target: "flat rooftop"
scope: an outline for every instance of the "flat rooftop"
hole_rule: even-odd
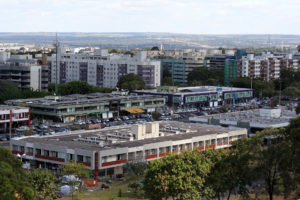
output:
[[[120,126],[96,130],[88,131],[83,130],[79,131],[75,131],[70,133],[65,133],[47,136],[32,136],[28,137],[18,138],[15,140],[20,140],[31,143],[36,143],[48,145],[54,145],[66,147],[71,149],[75,149],[73,148],[95,151],[110,149],[133,147],[138,147],[147,144],[170,141],[175,141],[189,139],[194,137],[201,136],[216,134],[223,134],[232,131],[242,129],[234,127],[226,128],[219,126],[215,126],[203,124],[176,122],[171,121],[169,122],[159,122],[160,129],[159,134],[163,133],[163,136],[139,140],[135,140],[129,141],[125,136],[131,134],[131,126]],[[82,140],[91,139],[94,138],[94,141],[100,141],[99,144],[93,143],[93,141],[90,143]],[[123,138],[119,136],[124,136]]]
[[[209,120],[213,119],[220,120],[220,124],[231,125],[237,125],[237,122],[243,122],[250,123],[250,127],[264,128],[269,126],[276,127],[283,127],[288,125],[290,120],[294,118],[299,117],[298,116],[294,110],[293,111],[289,110],[284,107],[282,107],[280,117],[277,118],[273,117],[269,117],[261,116],[260,113],[260,109],[242,111],[216,114],[204,116],[190,117],[189,121],[197,122],[201,122],[208,123]]]
[[[80,94],[76,94],[64,96],[47,96],[43,98],[18,99],[14,100],[10,100],[6,101],[6,103],[11,104],[20,103],[33,104],[50,106],[60,106],[76,104],[84,104],[103,103],[107,103],[110,101],[122,101],[120,100],[128,101],[148,99],[154,98],[158,98],[157,96],[151,95],[144,95],[140,96],[136,95],[116,95],[108,93],[92,93],[84,95]]]
[[[252,90],[248,88],[226,87],[223,86],[221,87],[213,86],[198,86],[196,87],[180,87],[178,88],[174,91],[168,91],[166,90],[160,91],[156,89],[148,90],[135,90],[138,92],[147,92],[159,94],[163,94],[170,93],[176,95],[186,94],[201,93],[209,93],[224,92],[239,91]]]
[[[5,105],[0,105],[0,111],[8,110],[12,109],[13,110],[22,109],[26,109],[26,107],[15,106]]]

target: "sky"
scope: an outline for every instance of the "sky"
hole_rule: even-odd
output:
[[[196,34],[300,34],[300,0],[0,0],[1,9],[0,16],[0,32],[162,32]]]

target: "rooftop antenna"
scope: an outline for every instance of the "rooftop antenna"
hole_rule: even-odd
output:
[[[56,32],[56,40],[54,46],[55,44],[56,52],[56,72],[55,87],[55,92],[57,95],[58,91],[58,50],[59,44],[57,34]]]

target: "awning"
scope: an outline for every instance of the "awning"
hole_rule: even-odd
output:
[[[132,114],[142,113],[145,111],[139,108],[134,108],[136,109],[126,109],[126,111]]]

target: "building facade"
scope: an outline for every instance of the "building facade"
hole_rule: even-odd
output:
[[[243,56],[238,62],[238,66],[237,75],[239,77],[248,77],[252,79],[259,78],[260,78],[266,81],[277,79],[280,77],[280,70],[283,69],[288,69],[299,70],[300,68],[300,59],[293,58],[291,55],[275,55],[269,52],[265,53],[263,53],[260,55],[255,56],[254,54],[248,54],[247,56]]]
[[[84,81],[91,85],[102,87],[115,88],[119,79],[123,76],[131,73],[139,75],[145,82],[147,88],[154,88],[160,85],[161,62],[147,59],[146,52],[138,52],[136,56],[132,57],[130,55],[116,54],[108,54],[108,50],[97,50],[93,53],[83,53],[81,54],[65,53],[60,49],[58,52],[58,59],[59,65],[56,70],[56,56],[49,57],[50,79],[52,83],[56,83],[56,75],[58,83],[65,83],[76,80]]]
[[[42,91],[48,91],[48,85],[49,75],[48,66],[44,63],[40,62],[39,63],[37,59],[33,59],[31,55],[9,55],[4,61],[0,63],[0,79],[13,81],[13,82],[17,83],[20,89],[30,89]]]
[[[0,105],[0,130],[3,132],[8,132],[8,130],[11,126],[11,128],[15,128],[25,124],[28,125],[30,125],[30,108],[23,107],[13,106]]]
[[[132,91],[131,93],[142,95],[153,95],[162,96],[166,98],[166,103],[170,106],[174,106],[179,107],[177,106],[190,107],[213,107],[226,104],[226,103],[233,104],[231,103],[245,102],[250,100],[254,98],[254,92],[252,89],[246,88],[222,87],[210,86],[200,86],[196,87],[160,87],[156,89],[152,90],[140,90]]]
[[[237,60],[235,59],[227,59],[225,60],[224,71],[224,85],[226,86],[230,86],[231,79],[232,80],[234,79],[237,78]]]
[[[15,100],[10,100],[6,101],[7,104],[12,105],[25,105],[31,108],[32,113],[42,118],[56,120],[54,121],[71,122],[80,119],[84,120],[88,117],[92,115],[101,118],[105,119],[110,118],[124,114],[132,113],[134,114],[146,112],[152,112],[159,108],[163,108],[165,105],[165,98],[157,96],[150,95],[138,96],[130,96],[132,95],[125,96],[97,93],[82,95],[54,96],[48,96],[44,98],[27,99]]]
[[[209,148],[213,149],[226,148],[230,147],[232,142],[247,136],[247,130],[238,128],[224,128],[217,126],[212,126],[178,122],[156,122],[130,126],[116,127],[104,129],[96,131],[88,131],[40,137],[29,137],[13,139],[10,145],[13,154],[17,154],[24,155],[23,160],[31,163],[31,168],[47,168],[51,170],[59,170],[59,166],[66,164],[70,160],[83,164],[89,169],[94,171],[94,179],[108,175],[113,176],[123,173],[123,166],[129,163],[145,162],[161,158],[172,153],[177,154],[186,151],[190,151],[195,149],[202,150]]]

